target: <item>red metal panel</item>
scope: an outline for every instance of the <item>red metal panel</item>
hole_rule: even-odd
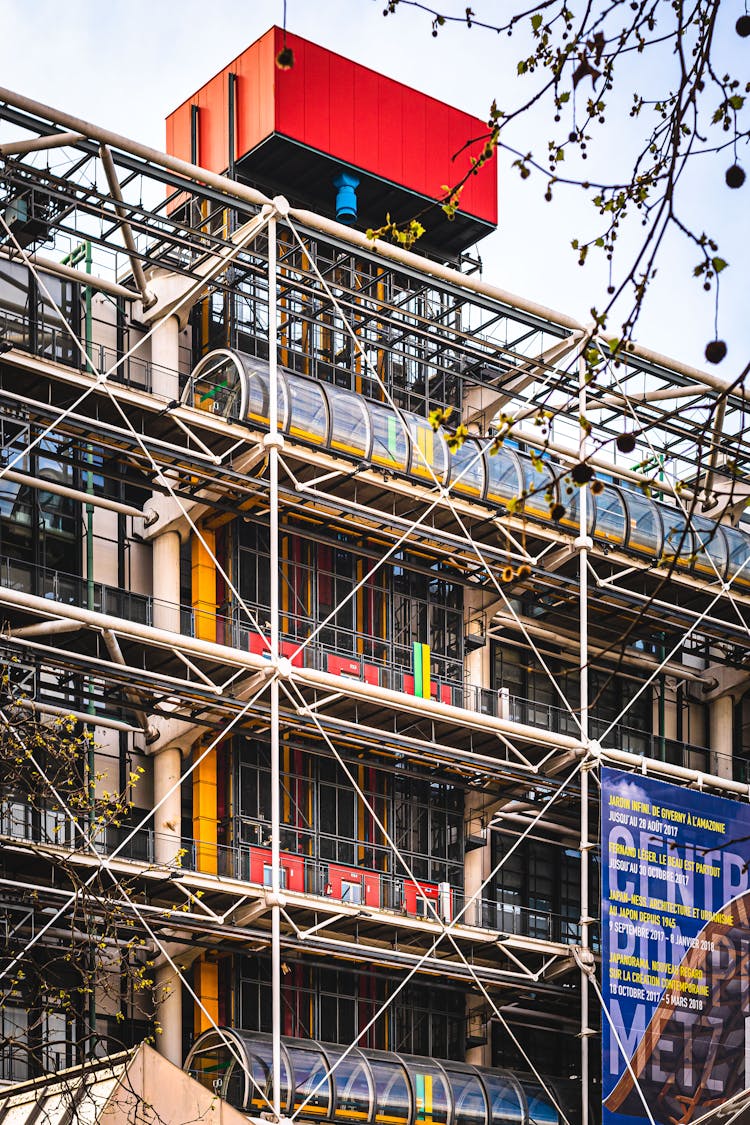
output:
[[[437,903],[439,896],[438,886],[435,884],[417,881],[419,890],[423,893],[419,894],[417,887],[412,881],[404,883],[404,906],[407,913],[413,915],[417,914],[417,903],[418,897],[421,901],[423,896],[432,902]],[[434,917],[431,913],[429,917]]]
[[[454,183],[470,168],[470,154],[479,155],[481,142],[452,159],[468,141],[486,135],[487,123],[290,33],[286,37],[295,54],[295,65],[290,71],[278,71],[273,61],[284,40],[281,29],[273,28],[232,62],[167,118],[167,143],[169,152],[188,160],[190,155],[189,104],[200,105],[200,164],[219,173],[227,168],[227,77],[230,70],[237,74],[237,159],[242,157],[275,132],[370,174],[432,199],[440,194],[441,185]],[[494,159],[468,181],[461,197],[461,211],[493,224],[497,222],[497,173]]]
[[[362,679],[362,674],[361,665],[359,661],[350,657],[342,657],[331,654],[327,656],[327,671],[332,674],[341,676],[345,678],[351,678]]]
[[[283,851],[280,855],[280,865],[286,873],[286,889],[298,892],[304,892],[304,858]],[[264,886],[264,867],[271,865],[271,850],[257,847],[250,847],[250,882]]]

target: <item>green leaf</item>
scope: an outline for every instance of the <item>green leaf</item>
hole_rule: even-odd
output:
[[[531,18],[532,27],[535,32],[540,28],[543,18],[541,13],[535,13]]]
[[[745,99],[740,94],[736,94],[731,96],[728,100],[729,105],[735,110],[739,110],[743,107]]]
[[[713,268],[717,274],[724,270],[728,264],[725,260],[719,257],[712,257],[711,262]]]
[[[520,60],[517,65],[517,74],[520,75],[524,74],[527,68],[527,64],[525,60]]]
[[[559,95],[559,102],[564,104],[568,102],[570,97],[570,92],[566,91]]]

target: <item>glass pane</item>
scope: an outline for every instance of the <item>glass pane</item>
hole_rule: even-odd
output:
[[[553,1106],[549,1095],[539,1087],[531,1083],[525,1083],[524,1088],[527,1098],[530,1125],[557,1125],[559,1118],[557,1110]]]
[[[450,1103],[447,1081],[444,1073],[427,1059],[423,1057],[402,1056],[409,1070],[415,1097],[415,1112],[413,1120],[416,1125],[422,1122],[437,1125],[446,1125]]]
[[[267,364],[250,356],[240,355],[248,380],[248,403],[246,417],[248,421],[260,423],[267,426],[269,422],[269,376]],[[279,371],[277,403],[279,426],[284,427],[286,419],[286,393],[285,379]]]
[[[412,445],[410,473],[433,483],[435,478],[439,483],[443,482],[446,469],[448,453],[444,438],[441,433],[435,432],[427,421],[412,415],[405,415],[411,439]]]
[[[408,453],[406,437],[404,427],[400,419],[390,408],[373,403],[368,401],[367,406],[372,432],[372,448],[370,456],[375,463],[400,470],[405,471]]]
[[[501,504],[507,499],[516,497],[521,493],[522,483],[520,466],[516,454],[509,450],[502,447],[496,454],[489,454],[489,444],[485,449],[484,456],[487,469],[487,498]]]
[[[616,487],[609,485],[595,498],[591,497],[596,514],[595,533],[597,539],[602,539],[617,546],[624,545],[627,523],[624,503],[621,492]]]
[[[664,539],[663,554],[667,563],[672,562],[676,557],[682,566],[692,566],[694,551],[694,538],[689,526],[687,518],[682,511],[662,506],[661,510],[664,533]]]
[[[734,574],[739,574],[738,582],[746,583],[750,582],[750,538],[738,530],[725,525],[722,530],[726,538],[729,550],[728,565],[728,578],[732,578]]]
[[[288,421],[287,430],[291,435],[324,444],[327,442],[328,418],[324,394],[319,384],[289,376],[287,382],[289,397],[290,416]]]
[[[325,1050],[333,1069],[333,1077],[336,1100],[336,1115],[343,1114],[348,1119],[362,1121],[370,1120],[372,1093],[368,1066],[365,1060],[356,1049],[352,1051],[339,1062],[343,1053],[340,1047],[325,1045]]]
[[[487,1101],[483,1087],[478,1077],[474,1074],[458,1073],[446,1066],[447,1071],[453,1094],[455,1109],[455,1125],[486,1125],[488,1112]]]
[[[331,415],[330,442],[331,448],[361,456],[366,455],[369,443],[367,410],[364,401],[357,395],[329,385],[326,389]]]
[[[491,1115],[491,1125],[521,1125],[524,1120],[524,1112],[519,1089],[510,1078],[483,1071],[482,1076],[489,1096]]]
[[[220,414],[224,417],[235,419],[239,417],[241,401],[241,377],[236,361],[224,353],[214,356],[209,356],[197,366],[182,398],[199,409]]]
[[[553,475],[556,466],[544,464],[540,472],[536,469],[530,457],[523,455],[520,459],[523,477],[523,490],[527,495],[522,509],[526,514],[549,518],[550,504],[555,502],[558,487],[553,482]]]
[[[728,559],[728,548],[723,529],[713,521],[694,514],[691,518],[691,525],[694,533],[695,569],[712,578],[724,578]]]
[[[246,1056],[248,1060],[251,1077],[249,1081],[250,1091],[248,1109],[268,1110],[273,1097],[272,1062],[272,1050],[270,1036],[267,1040],[256,1036],[246,1041]],[[283,1111],[288,1110],[289,1096],[289,1073],[284,1051],[282,1049],[281,1066],[281,1106]]]
[[[645,551],[653,555],[661,554],[662,534],[662,528],[660,515],[656,503],[634,492],[624,491],[623,494],[630,518],[628,545],[631,549]]]
[[[376,1121],[389,1125],[402,1122],[406,1125],[409,1119],[411,1103],[410,1093],[405,1071],[397,1061],[376,1060],[368,1056],[375,1087]]]
[[[294,1089],[293,1110],[297,1112],[304,1103],[303,1113],[321,1116],[329,1114],[331,1099],[331,1083],[327,1073],[328,1069],[324,1055],[320,1051],[311,1049],[302,1049],[288,1045],[287,1049],[291,1061],[294,1078]]]
[[[450,454],[450,485],[453,492],[478,497],[483,496],[485,480],[485,466],[481,447],[475,439],[467,439],[459,449]]]

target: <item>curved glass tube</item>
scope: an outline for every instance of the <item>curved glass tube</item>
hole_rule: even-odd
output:
[[[601,494],[590,499],[595,500],[595,517],[594,534],[597,539],[602,539],[616,546],[624,545],[627,535],[628,524],[625,504],[621,490],[614,485],[606,485]]]
[[[302,1111],[303,1115],[312,1115],[322,1117],[330,1117],[332,1108],[332,1090],[328,1064],[325,1054],[313,1041],[287,1040],[286,1045],[292,1071],[294,1091],[292,1102],[292,1112]]]
[[[704,517],[693,515],[691,519],[691,524],[694,535],[695,565],[695,571],[706,574],[710,578],[725,579],[728,560],[728,545],[724,527]]]
[[[327,401],[321,384],[314,381],[288,376],[286,377],[289,399],[289,415],[285,429],[291,436],[299,437],[318,444],[326,444],[329,426]]]
[[[480,498],[484,497],[485,483],[485,465],[481,447],[477,439],[469,438],[454,452],[450,456],[450,485],[451,491],[457,494]]]
[[[181,396],[182,402],[213,413],[217,413],[228,419],[234,420],[245,417],[247,404],[246,397],[246,380],[244,368],[236,353],[223,349],[210,353],[201,359],[194,369]]]
[[[527,1101],[529,1125],[558,1125],[559,1115],[546,1092],[539,1086],[533,1083],[524,1083],[524,1090]]]
[[[695,545],[694,537],[689,525],[688,517],[680,510],[661,506],[662,520],[664,533],[663,554],[665,560],[668,564],[673,561],[682,567],[692,567],[694,561]]]
[[[559,521],[560,526],[571,529],[577,533],[580,528],[580,500],[581,488],[574,483],[569,483],[563,475],[559,483],[559,501],[565,508],[565,513]],[[588,534],[593,534],[596,511],[595,498],[589,490],[587,495],[586,510]]]
[[[368,1063],[357,1048],[353,1048],[344,1057],[344,1047],[324,1043],[323,1048],[333,1069],[332,1076],[334,1086],[335,1102],[334,1116],[343,1116],[352,1121],[369,1121],[375,1093]]]
[[[402,422],[390,407],[368,401],[367,406],[371,425],[372,441],[370,458],[374,463],[396,471],[405,472],[409,456],[409,447]]]
[[[361,457],[367,456],[370,444],[370,429],[367,405],[361,396],[332,385],[326,385],[326,393],[328,398],[331,421],[329,433],[329,444],[332,449]]]
[[[497,1072],[492,1072],[482,1069],[482,1078],[488,1095],[491,1125],[523,1125],[526,1116],[525,1111],[524,1097],[518,1082],[509,1075]]]
[[[525,495],[522,511],[527,515],[549,519],[550,507],[556,502],[558,490],[557,485],[554,481],[556,467],[546,460],[540,472],[527,454],[519,457],[522,470],[523,482],[522,489]]]
[[[411,1089],[404,1066],[397,1055],[387,1055],[382,1052],[368,1052],[368,1060],[373,1078],[375,1094],[375,1122],[381,1125],[408,1125],[413,1121]]]
[[[245,371],[247,387],[247,399],[244,417],[247,421],[269,426],[269,378],[268,363],[239,353]],[[277,399],[279,426],[284,429],[287,424],[287,392],[285,379],[282,371],[279,371]]]
[[[355,1121],[368,1125],[559,1125],[559,1115],[554,1105],[555,1091],[548,1092],[535,1082],[517,1080],[511,1073],[457,1062],[439,1061],[432,1058],[365,1049],[323,1044],[310,1040],[281,1037],[282,1088],[281,1106],[284,1113],[300,1110],[300,1118],[315,1117],[343,1123]],[[234,1029],[205,1032],[195,1040],[184,1068],[207,1087],[236,1107],[257,1113],[267,1109],[272,1096],[271,1035]]]
[[[486,494],[487,500],[500,504],[519,496],[522,489],[522,475],[519,461],[515,452],[502,446],[495,454],[489,453],[490,447],[489,443],[484,449],[484,456],[487,473],[487,485]]]
[[[445,1063],[444,1067],[451,1087],[454,1109],[454,1125],[488,1125],[489,1108],[486,1092],[478,1075],[473,1069],[456,1064]]]
[[[733,579],[737,574],[737,582],[750,583],[750,539],[741,532],[731,526],[725,526],[723,530],[728,546],[727,580]]]
[[[658,559],[661,557],[663,537],[661,517],[656,503],[634,492],[622,490],[621,494],[624,498],[628,513],[629,523],[627,546],[641,553],[646,553]]]
[[[435,432],[428,421],[413,414],[404,414],[411,439],[412,453],[409,469],[410,474],[424,480],[444,484],[446,475],[449,454],[443,434],[439,431]]]
[[[280,427],[290,434],[421,480],[445,482],[450,476],[454,492],[504,506],[525,491],[528,497],[520,511],[548,522],[551,497],[566,507],[559,524],[564,528],[578,530],[579,490],[569,493],[558,485],[559,466],[548,460],[538,472],[528,456],[504,447],[490,455],[491,444],[468,439],[455,454],[449,454],[443,434],[434,432],[425,418],[367,400],[350,391],[279,370],[278,409]],[[626,488],[610,484],[592,501],[588,524],[596,539],[659,559],[676,555],[677,564],[713,579],[717,574],[750,586],[750,538],[739,530],[695,514],[687,527],[683,512]],[[182,394],[181,402],[265,427],[269,424],[269,377],[267,361],[223,348],[205,355],[194,368]]]
[[[414,1099],[415,1111],[412,1125],[417,1125],[421,1122],[426,1122],[430,1125],[447,1125],[451,1106],[451,1097],[447,1077],[442,1067],[433,1060],[420,1056],[401,1055],[400,1057],[406,1064],[411,1082]]]

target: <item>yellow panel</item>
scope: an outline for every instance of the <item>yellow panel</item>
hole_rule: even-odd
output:
[[[196,863],[198,871],[213,874],[218,874],[217,821],[217,754],[215,748],[203,758],[193,772],[193,833],[196,844]]]
[[[195,993],[206,1010],[205,1013],[198,1004],[194,1004],[194,1029],[196,1036],[212,1027],[209,1017],[218,1025],[219,1021],[219,1004],[218,965],[214,960],[208,961],[204,953],[199,959],[194,962],[193,971]]]
[[[216,642],[217,637],[216,622],[216,612],[217,608],[216,593],[215,532],[202,525],[200,531],[206,546],[196,534],[192,535],[192,602],[195,624],[195,634],[197,638]]]
[[[422,669],[422,697],[426,699],[431,699],[431,674],[430,647],[426,644],[421,645]]]

